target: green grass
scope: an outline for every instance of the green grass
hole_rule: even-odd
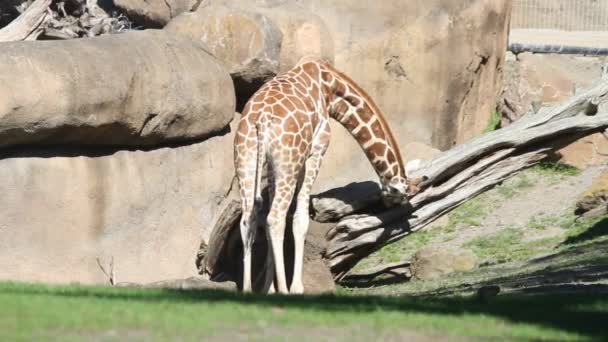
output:
[[[481,221],[485,218],[488,213],[488,208],[485,207],[484,202],[487,196],[481,195],[463,203],[453,210],[448,214],[449,220],[448,226],[455,227],[476,227],[481,225]]]
[[[457,232],[459,228],[474,227],[478,227],[487,214],[489,209],[485,207],[486,198],[483,194],[473,199],[466,201],[449,213],[447,225],[437,225],[414,233],[398,242],[386,246],[376,252],[370,257],[363,260],[354,270],[356,271],[365,269],[383,262],[397,262],[409,258],[417,251],[425,246],[440,235],[442,235],[444,242],[454,237],[453,233]]]
[[[376,252],[375,259],[381,259],[385,262],[397,262],[412,256],[417,251],[424,246],[434,237],[435,237],[438,230],[436,228],[433,228],[416,232],[399,242],[388,245]],[[362,263],[358,269],[369,267],[367,263]],[[375,263],[375,260],[371,261]]]
[[[496,130],[500,128],[500,116],[496,109],[495,109],[490,113],[490,118],[484,130],[483,129],[483,133],[491,132]]]
[[[532,187],[534,184],[529,177],[529,172],[524,171],[517,176],[512,182],[504,183],[496,187],[496,192],[506,199],[510,199],[514,197],[518,193],[522,190]]]
[[[58,340],[62,341],[83,340],[123,341],[128,340],[162,341],[167,340],[227,340],[234,339],[254,341],[357,341],[374,340],[381,336],[385,339],[398,340],[420,335],[448,341],[450,336],[456,336],[479,339],[519,341],[588,341],[608,338],[608,331],[604,329],[608,314],[608,296],[591,295],[517,297],[506,295],[484,304],[473,298],[427,298],[339,295],[311,296],[272,296],[250,295],[219,291],[200,291],[113,288],[84,286],[53,286],[0,282],[0,341]]]
[[[536,255],[549,252],[563,240],[561,237],[553,237],[524,241],[525,230],[520,228],[506,228],[498,232],[491,234],[477,237],[465,243],[463,247],[471,249],[479,257],[482,264],[494,264],[515,261],[519,261],[528,259]]]
[[[568,177],[579,175],[581,171],[578,168],[558,162],[548,161],[542,161],[542,162],[530,168],[530,172],[534,172],[538,175],[546,177],[550,180],[550,184],[554,184],[558,182],[563,180]]]

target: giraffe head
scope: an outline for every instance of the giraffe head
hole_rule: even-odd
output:
[[[420,190],[420,184],[428,178],[424,177],[413,179],[406,178],[398,175],[393,177],[387,182],[383,182],[381,193],[381,197],[384,205],[388,207],[405,206],[409,204],[409,199],[417,194]]]
[[[384,205],[388,207],[403,206],[407,205],[409,203],[408,184],[407,179],[398,175],[393,177],[389,180],[382,183],[381,197]]]

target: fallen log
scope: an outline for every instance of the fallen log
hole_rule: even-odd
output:
[[[442,153],[434,159],[424,163],[410,173],[413,178],[426,177],[418,194],[412,198],[408,207],[386,209],[381,205],[378,186],[373,182],[355,183],[314,196],[311,200],[311,215],[313,219],[322,222],[335,222],[334,226],[327,231],[324,257],[336,281],[341,281],[359,261],[381,248],[420,230],[461,203],[487,190],[506,179],[546,158],[559,148],[586,135],[605,130],[608,126],[608,80],[603,80],[600,84],[553,107],[543,109],[537,113],[530,113],[508,127],[482,135]],[[226,217],[241,214],[232,207],[232,213],[225,213],[213,229],[225,236],[230,236],[225,232],[238,228],[238,219]],[[216,264],[219,251],[214,251],[212,259],[205,266],[221,274],[221,266]],[[211,237],[212,244],[225,246],[229,245],[225,240]],[[200,259],[205,260],[204,252]],[[215,246],[206,246],[211,249]]]
[[[129,18],[121,14],[107,12],[96,3],[100,0],[65,0],[61,1],[45,0],[36,0],[35,2],[25,1],[15,9],[22,13],[5,27],[0,30],[0,42],[31,40],[59,40],[97,36],[106,34],[121,33],[131,30],[132,23]]]
[[[35,40],[44,31],[44,24],[48,17],[48,10],[53,0],[37,0],[30,5],[24,13],[5,27],[0,30],[0,42],[31,40]]]

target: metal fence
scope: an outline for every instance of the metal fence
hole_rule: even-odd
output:
[[[512,16],[511,27],[515,29],[549,29],[571,31],[608,31],[608,0],[514,0]]]

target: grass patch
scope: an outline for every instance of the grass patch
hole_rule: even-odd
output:
[[[54,286],[12,283],[0,283],[0,339],[8,341],[57,340],[65,341],[96,340],[122,341],[132,339],[150,341],[181,340],[185,341],[243,339],[251,341],[284,341],[329,340],[336,341],[375,340],[380,336],[389,340],[402,340],[417,336],[449,341],[452,336],[489,340],[526,340],[588,341],[608,338],[608,332],[604,328],[608,313],[608,297],[599,294],[564,296],[538,296],[532,297],[500,296],[490,303],[482,304],[471,298],[427,298],[341,295],[307,296],[277,296],[247,295],[229,292],[204,290],[190,291],[183,290],[137,289],[79,286]]]
[[[535,184],[531,181],[528,173],[524,171],[518,175],[514,179],[509,182],[504,182],[500,185],[496,187],[496,192],[506,199],[511,199],[522,190],[532,187]]]
[[[539,215],[531,217],[526,227],[537,230],[544,230],[550,227],[555,227],[559,226],[560,219],[559,217]]]
[[[500,120],[500,116],[495,107],[491,112],[489,120],[486,126],[483,131],[483,133],[486,133],[494,131],[500,128],[500,124],[501,124]]]
[[[564,244],[568,245],[586,243],[592,241],[608,239],[608,215],[595,218],[585,218],[565,220],[564,219],[562,227],[567,230],[567,236],[564,242]]]
[[[480,259],[480,263],[486,265],[525,260],[530,258],[536,255],[550,251],[562,241],[562,237],[553,237],[528,241],[523,241],[524,235],[524,230],[515,228],[506,228],[501,231],[491,234],[475,238],[465,243],[464,247],[472,249]]]
[[[449,226],[453,227],[464,226],[471,226],[476,227],[481,225],[481,221],[486,217],[487,211],[485,207],[482,203],[485,196],[479,196],[479,197],[469,200],[463,203],[453,210],[448,214],[449,220]]]
[[[430,242],[430,240],[438,234],[438,227],[434,227],[432,228],[418,231],[408,236],[400,241],[386,246],[378,251],[374,259],[380,258],[384,262],[397,262],[406,259]]]
[[[573,166],[567,165],[559,162],[547,161],[543,161],[529,169],[539,174],[541,174],[550,177],[561,177],[559,178],[574,176],[581,174],[581,170]]]

